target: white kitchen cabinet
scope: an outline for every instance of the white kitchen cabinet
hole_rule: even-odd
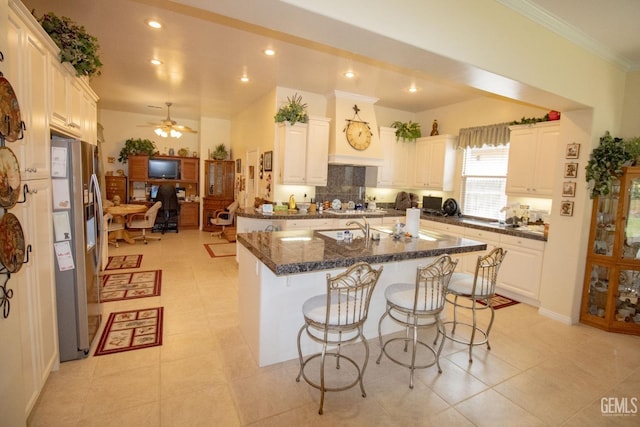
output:
[[[323,186],[327,186],[328,168],[328,150],[330,127],[330,118],[310,118],[308,124],[306,159],[306,176],[305,185]]]
[[[477,259],[479,255],[484,255],[500,245],[500,234],[478,229],[468,227],[464,227],[464,237],[473,240],[479,241],[487,244],[487,249],[484,251],[475,253],[465,256],[458,268],[461,271],[471,274],[475,274],[475,271],[477,263]]]
[[[396,140],[395,132],[395,128],[379,127],[379,137],[383,152],[383,165],[378,167],[376,183],[377,187],[405,187],[409,186],[412,173],[410,169],[413,147],[414,144]]]
[[[25,181],[50,177],[50,152],[48,148],[50,139],[47,101],[48,85],[48,62],[50,57],[56,49],[52,42],[42,38],[38,31],[43,31],[36,22],[37,28],[29,20],[25,18],[22,10],[11,8],[8,15],[8,49],[6,53],[7,57],[12,59],[5,72],[14,87],[21,110],[21,117],[25,124],[24,138],[6,145],[14,151],[20,165],[21,179]]]
[[[328,229],[335,228],[336,224],[334,218],[320,218],[316,219],[289,219],[285,221],[283,230],[305,230]]]
[[[538,305],[541,274],[545,242],[541,241],[506,235],[501,235],[500,240],[500,245],[508,252],[499,271],[499,282],[498,286],[499,290],[506,290],[508,294],[513,293],[526,299],[520,299],[520,301]]]
[[[83,123],[82,107],[83,103],[82,90],[79,84],[76,80],[75,71],[68,63],[60,63],[56,57],[50,57],[50,75],[51,87],[50,110],[51,127],[56,130],[66,135],[76,137],[82,137],[82,127]]]
[[[509,153],[509,159],[506,186],[506,193],[513,196],[546,197],[552,196],[555,175],[556,155],[560,126],[558,121],[540,123],[533,125],[522,125],[509,127],[511,131]]]
[[[414,154],[410,159],[414,166],[408,170],[414,170],[412,186],[418,188],[424,188],[445,191],[449,191],[453,190],[454,181],[455,159],[456,150],[455,145],[456,137],[451,135],[439,135],[437,136],[427,137],[418,139],[415,144]]]
[[[289,185],[318,185],[323,186],[327,185],[328,162],[329,124],[329,118],[311,118],[307,124],[299,123],[291,125],[285,123],[279,124],[277,129],[278,137],[278,162],[277,166],[279,183]]]
[[[24,414],[26,418],[34,405],[52,369],[57,368],[59,361],[55,281],[53,259],[53,240],[51,223],[52,199],[50,180],[34,180],[24,184],[29,188],[25,203],[17,205],[9,211],[16,215],[22,226],[26,245],[31,247],[32,251],[28,256],[28,260],[17,273],[11,275],[10,285],[14,288],[14,293],[20,293],[19,305],[12,315],[20,317],[22,341],[22,367],[24,398]]]

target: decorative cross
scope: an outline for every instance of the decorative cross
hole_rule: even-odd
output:
[[[357,106],[357,105],[354,104],[353,110],[357,116],[360,110]]]

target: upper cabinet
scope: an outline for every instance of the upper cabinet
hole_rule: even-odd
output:
[[[279,124],[277,128],[277,134],[278,142],[277,146],[278,160],[277,166],[279,183],[290,185],[317,185],[322,186],[327,185],[329,132],[329,118],[311,118],[307,124],[297,123],[293,126],[285,123]]]
[[[415,144],[415,155],[411,157],[414,164],[414,178],[413,187],[422,188],[444,191],[453,191],[454,181],[455,157],[455,147],[456,137],[449,135],[439,135],[437,136],[427,137],[418,139]]]
[[[451,191],[453,187],[453,182],[455,166],[455,136],[447,135],[420,138],[415,142],[397,141],[394,128],[380,127],[380,140],[385,154],[384,163],[377,171],[376,187],[401,187],[422,188],[443,191]]]
[[[67,63],[60,64],[57,57],[51,57],[50,62],[50,76],[51,86],[50,113],[51,127],[56,130],[68,135],[80,138],[96,145],[97,135],[97,129],[93,128],[92,124],[96,123],[95,113],[97,98],[84,79],[75,76],[75,71],[71,65]]]
[[[395,129],[386,127],[379,127],[379,133],[380,143],[385,154],[382,166],[378,167],[376,187],[404,187],[409,186],[412,167],[410,163],[414,149],[411,144],[396,140]]]
[[[554,181],[554,172],[557,161],[555,154],[559,138],[560,127],[559,122],[544,122],[533,125],[522,125],[510,127],[511,131],[506,189],[506,193],[513,196],[546,197],[552,196]]]
[[[25,16],[22,8],[13,8],[9,8],[7,29],[8,37],[8,49],[5,53],[9,66],[2,70],[10,81],[16,93],[25,127],[24,137],[18,141],[7,144],[17,156],[20,166],[22,179],[26,181],[30,180],[50,177],[50,154],[49,147],[50,139],[47,98],[48,86],[48,73],[49,59],[54,53],[56,48],[50,40],[44,39],[38,30],[43,31],[31,16]]]

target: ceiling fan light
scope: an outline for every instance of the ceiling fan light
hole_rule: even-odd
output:
[[[163,129],[157,128],[153,131],[157,134],[155,135],[162,136],[163,131],[161,130]]]
[[[182,133],[174,129],[171,129],[170,134],[171,137],[176,138],[180,138],[182,135]]]

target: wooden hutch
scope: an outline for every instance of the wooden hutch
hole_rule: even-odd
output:
[[[149,176],[149,156],[130,156],[128,159],[128,172],[129,184],[128,189],[129,201],[134,203],[139,202],[149,202],[149,190],[152,185],[171,184],[185,189],[186,201],[180,201],[180,213],[179,228],[199,228],[199,203],[189,201],[192,195],[197,197],[199,184],[199,158],[193,157],[161,156],[154,156],[153,159],[159,159],[176,160],[179,164],[179,176],[175,179],[163,179],[153,178]],[[134,199],[135,195],[140,193],[133,190],[141,187],[145,189],[145,196],[144,200]]]
[[[218,231],[217,227],[210,224],[210,220],[215,217],[215,210],[223,210],[229,206],[234,200],[235,166],[235,162],[230,160],[205,160],[205,180],[202,218],[203,230],[212,231]]]

